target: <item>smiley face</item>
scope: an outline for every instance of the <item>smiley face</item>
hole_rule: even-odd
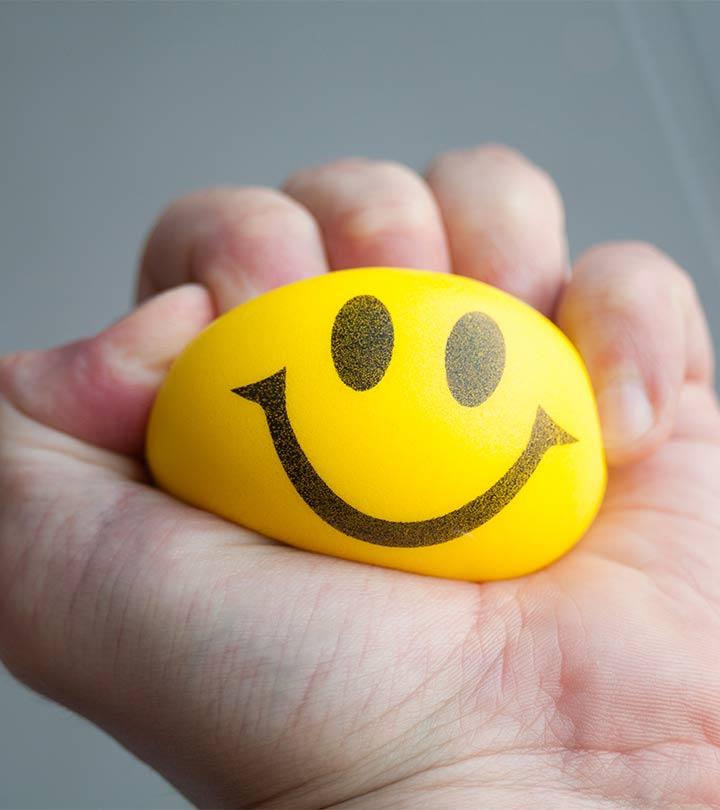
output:
[[[280,540],[311,550],[412,571],[477,580],[515,575],[545,565],[575,543],[596,512],[604,489],[605,471],[596,411],[587,375],[574,348],[550,322],[520,302],[477,281],[426,272],[375,268],[340,272],[280,288],[231,311],[202,333],[175,363],[155,404],[148,434],[148,459],[159,484],[183,499]]]
[[[306,504],[324,521],[346,535],[381,546],[413,548],[446,542],[468,533],[489,520],[509,503],[526,483],[550,447],[572,443],[577,440],[554,422],[542,408],[538,407],[529,438],[520,455],[504,475],[489,488],[459,508],[436,517],[413,521],[389,520],[370,515],[354,507],[338,496],[317,472],[299,443],[287,411],[286,394],[287,369],[283,368],[263,380],[233,389],[233,393],[262,406],[277,455],[289,479]],[[391,360],[394,341],[394,330],[390,313],[377,297],[361,294],[345,303],[335,318],[331,340],[331,354],[339,377],[351,389],[362,392],[379,384]],[[505,347],[502,332],[493,319],[481,312],[473,311],[459,317],[448,338],[445,353],[447,384],[455,400],[463,407],[477,407],[487,399],[500,383],[505,362]]]

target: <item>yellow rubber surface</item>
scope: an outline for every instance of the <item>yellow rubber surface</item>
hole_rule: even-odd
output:
[[[566,552],[582,535],[597,512],[604,492],[606,472],[595,402],[585,367],[571,343],[550,321],[520,301],[490,286],[459,276],[387,267],[333,272],[273,290],[223,315],[198,336],[175,362],[157,398],[148,430],[147,455],[157,483],[173,495],[266,535],[308,550],[413,572],[478,581],[519,575],[540,568]]]

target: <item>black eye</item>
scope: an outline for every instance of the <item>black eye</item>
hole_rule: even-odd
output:
[[[503,373],[505,362],[505,343],[501,330],[492,318],[480,312],[471,312],[462,316],[455,324],[447,340],[445,358],[447,382],[453,396],[459,404],[469,407],[479,405],[491,395],[498,385]]]
[[[381,301],[374,297],[365,295],[355,297],[346,302],[336,316],[332,330],[331,349],[334,364],[340,378],[348,387],[360,391],[368,390],[377,384],[383,377],[391,360],[394,342],[394,331],[390,314]]]

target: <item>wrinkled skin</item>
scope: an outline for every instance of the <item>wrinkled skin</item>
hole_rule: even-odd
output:
[[[0,365],[0,655],[10,671],[31,687],[92,719],[160,772],[196,803],[206,806],[305,808],[720,807],[720,414],[713,390],[711,349],[703,316],[689,279],[669,258],[645,244],[617,243],[599,246],[581,256],[568,276],[562,205],[550,178],[516,153],[499,146],[443,154],[422,178],[401,165],[360,160],[344,161],[294,174],[282,192],[258,188],[208,190],[190,195],[168,208],[149,237],[141,267],[140,308],[96,337],[57,349],[12,355]],[[217,313],[269,287],[330,269],[374,264],[407,265],[472,275],[511,291],[554,317],[582,352],[597,390],[610,468],[608,496],[593,527],[571,554],[539,573],[511,581],[475,584],[420,577],[296,551],[178,502],[150,485],[142,461],[143,433],[154,394],[172,357]]]

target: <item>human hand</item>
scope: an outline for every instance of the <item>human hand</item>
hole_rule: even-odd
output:
[[[581,256],[568,279],[562,204],[549,178],[507,148],[486,147],[441,156],[423,180],[403,166],[369,161],[345,161],[293,175],[283,193],[265,189],[218,189],[189,195],[169,208],[151,234],[142,262],[139,309],[94,338],[57,349],[9,356],[0,365],[0,653],[16,677],[102,726],[200,805],[286,808],[353,807],[659,807],[720,806],[720,413],[712,385],[712,351],[701,309],[688,277],[658,250],[635,242],[602,245]],[[335,268],[367,265],[411,266],[475,276],[514,293],[556,319],[583,354],[597,391],[611,471],[607,496],[593,528],[572,552],[543,571],[517,580],[479,584],[427,578],[297,551],[183,504],[150,486],[142,461],[145,426],[153,398],[169,363],[214,315],[272,286]]]

